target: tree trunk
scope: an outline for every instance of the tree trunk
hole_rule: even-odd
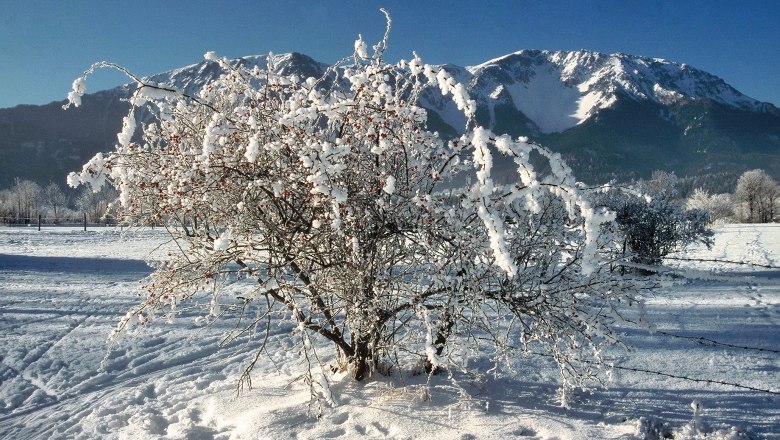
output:
[[[445,345],[454,325],[454,321],[448,309],[444,314],[437,328],[437,335],[434,344],[436,351],[436,356],[440,356],[443,352]],[[437,374],[439,370],[433,363],[430,358],[426,358],[424,365],[425,370],[427,374]]]
[[[353,372],[353,378],[358,381],[360,381],[370,376],[374,366],[376,365],[376,360],[374,359],[374,355],[371,338],[363,336],[359,336],[353,340],[354,354],[351,361],[354,369]]]

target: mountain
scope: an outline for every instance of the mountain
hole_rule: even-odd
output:
[[[441,66],[466,85],[478,105],[477,120],[497,132],[527,137],[562,154],[574,170],[578,179],[590,183],[646,177],[655,169],[673,170],[680,176],[742,171],[752,168],[763,168],[780,180],[780,109],[747,97],[717,77],[687,65],[654,58],[583,51],[561,52],[522,50],[472,67]],[[85,96],[82,107],[61,111],[62,102],[39,106],[20,106],[0,110],[0,188],[8,186],[14,176],[61,181],[97,151],[111,150],[128,105],[121,100],[129,95],[130,88],[126,86]],[[149,81],[193,93],[219,74],[217,63],[207,61],[147,77]],[[445,136],[455,136],[466,122],[436,90],[428,89],[421,98],[421,105],[429,109],[429,127]],[[272,67],[276,72],[305,78],[322,76],[329,66],[298,53],[272,55]],[[267,55],[243,57],[234,61],[246,67],[266,69]],[[499,168],[512,165],[497,163]]]
[[[98,152],[111,150],[117,141],[116,134],[122,129],[122,120],[129,110],[129,105],[125,100],[131,96],[132,87],[125,85],[113,89],[84,95],[81,106],[62,110],[65,100],[43,105],[21,105],[11,108],[0,109],[0,190],[11,186],[15,177],[21,177],[45,184],[50,180],[64,185],[66,177],[69,172],[81,169],[83,164]],[[143,81],[172,86],[187,93],[194,94],[210,80],[218,78],[220,71],[217,62],[203,62],[147,77]],[[302,77],[323,75],[328,66],[301,54],[293,53],[272,56],[276,72],[286,75],[296,74]],[[264,69],[267,65],[267,55],[241,57],[235,63],[251,68],[255,66]]]
[[[716,76],[689,66],[660,59],[618,54],[609,55],[590,51],[559,52],[524,50],[463,69],[453,67],[451,71],[460,80],[469,84],[469,91],[478,104],[478,121],[499,133],[526,136],[562,154],[572,167],[578,179],[591,183],[646,177],[655,169],[673,170],[680,175],[695,175],[760,167],[780,178],[780,110],[772,105],[747,97]],[[423,104],[444,116],[454,113],[436,97],[432,96]],[[448,127],[460,127],[464,123],[456,118],[443,118]]]
[[[586,51],[567,52],[521,51],[467,69],[473,75],[472,88],[477,96],[490,98],[485,102],[491,109],[498,104],[511,104],[531,119],[542,133],[562,132],[586,121],[602,110],[614,106],[621,96],[635,100],[665,106],[694,99],[709,99],[726,106],[753,112],[762,110],[765,105],[738,92],[719,78],[691,67],[662,60],[619,54],[609,55]]]
[[[20,105],[12,108],[0,109],[0,190],[9,187],[16,176],[45,184],[52,179],[64,186],[66,175],[71,171],[80,170],[83,164],[97,152],[110,150],[116,142],[116,133],[122,128],[122,119],[127,113],[130,105],[120,100],[127,96],[128,88],[119,88],[83,96],[83,106],[63,111],[64,101],[41,105]]]

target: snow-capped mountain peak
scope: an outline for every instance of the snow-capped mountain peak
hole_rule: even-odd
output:
[[[500,104],[503,92],[507,93],[513,105],[535,123],[542,133],[551,133],[563,131],[585,121],[602,109],[612,106],[620,96],[666,105],[688,99],[707,99],[742,110],[759,111],[766,105],[742,94],[719,78],[690,66],[661,59],[636,56],[619,53],[609,55],[591,51],[555,51],[523,50],[466,68],[472,75],[471,84],[472,94],[492,112],[496,104]]]
[[[256,67],[262,70],[267,70],[270,61],[275,73],[286,75],[297,75],[303,78],[321,76],[328,67],[326,64],[320,63],[302,53],[293,52],[289,53],[253,55],[246,56],[232,60],[236,65],[244,67],[250,70]],[[216,61],[205,60],[198,63],[143,78],[145,82],[168,86],[189,94],[196,94],[206,83],[217,78],[223,71]]]

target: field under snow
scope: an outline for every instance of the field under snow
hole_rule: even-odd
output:
[[[123,337],[110,353],[105,340],[117,321],[140,299],[139,280],[151,271],[143,260],[157,256],[165,235],[159,230],[125,234],[113,229],[45,229],[1,227],[0,238],[0,438],[21,439],[94,438],[267,439],[288,438],[575,439],[654,438],[668,434],[678,438],[780,438],[780,280],[780,270],[708,262],[679,264],[686,271],[722,275],[665,288],[647,301],[647,313],[659,332],[622,329],[631,352],[616,347],[605,355],[617,366],[730,383],[771,391],[776,394],[622,369],[613,369],[608,386],[577,392],[569,409],[559,406],[557,369],[545,358],[518,359],[485,376],[456,373],[454,383],[440,376],[432,379],[429,402],[424,399],[425,377],[375,378],[365,383],[337,382],[334,391],[338,406],[326,408],[320,421],[313,416],[308,387],[299,379],[303,366],[295,349],[260,358],[253,377],[253,388],[237,397],[235,386],[252,347],[217,348],[226,327],[202,325],[196,312],[184,310],[183,317],[170,323],[159,320],[145,330]],[[780,225],[734,225],[718,229],[714,249],[691,249],[684,257],[746,261],[769,266],[780,266]],[[289,325],[282,325],[272,337],[295,346]],[[698,343],[698,336],[738,347]],[[470,367],[490,368],[486,359],[473,359]],[[695,421],[691,404],[696,399],[703,409]],[[741,347],[766,348],[762,352]]]

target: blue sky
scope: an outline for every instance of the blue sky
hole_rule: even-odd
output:
[[[368,41],[377,41],[384,31],[384,18],[377,10],[383,6],[390,10],[394,23],[387,58],[392,61],[408,57],[415,49],[426,62],[471,65],[521,49],[577,50],[584,49],[658,57],[689,64],[719,76],[748,96],[780,106],[780,0],[669,0],[604,0],[404,1],[400,0],[300,1],[119,1],[107,0],[81,1],[0,0],[0,108],[23,104],[39,104],[64,99],[72,81],[94,61],[114,61],[143,76],[202,61],[203,52],[212,50],[229,57],[276,52],[299,51],[329,64],[351,53],[358,32]],[[127,81],[117,73],[102,72],[88,83],[89,91],[109,88]]]

